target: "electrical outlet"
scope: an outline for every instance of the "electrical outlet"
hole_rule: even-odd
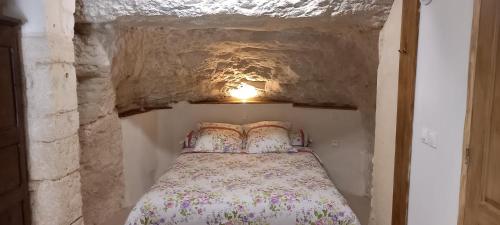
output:
[[[436,131],[431,130],[427,128],[423,128],[422,130],[421,141],[425,144],[432,148],[437,149],[438,145],[437,146],[438,140],[438,135]]]

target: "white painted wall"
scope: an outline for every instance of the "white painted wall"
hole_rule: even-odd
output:
[[[325,164],[328,171],[339,189],[345,193],[360,196],[366,196],[369,183],[370,162],[371,156],[368,152],[369,147],[367,134],[362,125],[361,114],[357,111],[349,111],[322,109],[295,108],[288,104],[244,105],[193,105],[184,103],[174,104],[174,109],[164,110],[158,110],[136,115],[122,119],[123,146],[124,152],[124,175],[126,190],[126,205],[132,205],[145,193],[158,177],[162,175],[169,167],[181,149],[180,142],[188,131],[195,128],[197,123],[201,121],[213,121],[239,124],[265,120],[284,120],[291,121],[295,127],[301,127],[310,133],[314,142],[314,150],[318,153]],[[330,146],[332,138],[339,141],[339,147]]]
[[[399,69],[399,54],[401,30],[402,0],[395,0],[392,7],[390,14],[380,34],[379,41],[379,64],[377,82],[376,121],[373,165],[372,196],[370,222],[371,225],[387,225],[391,224],[392,214],[392,200],[393,195],[395,147],[396,123]]]
[[[422,6],[421,14],[416,85],[416,89],[411,171],[409,210],[409,225],[457,225],[461,166],[461,156],[466,104],[469,52],[473,6],[473,0],[434,0],[429,6]],[[438,133],[437,150],[421,143],[421,132],[425,127]]]

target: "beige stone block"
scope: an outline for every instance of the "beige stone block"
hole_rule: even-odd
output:
[[[111,166],[97,170],[82,172],[82,184],[83,208],[83,213],[86,224],[94,224],[98,225],[101,224],[122,209],[123,196],[124,192],[124,185],[122,179],[122,173],[120,169],[122,167],[113,167]]]
[[[74,47],[72,39],[73,35],[69,36],[58,33],[45,33],[41,34],[35,35],[22,34],[22,49],[23,61],[24,65],[31,65],[48,64],[56,62],[73,63],[75,60],[74,51]]]
[[[75,110],[77,106],[76,79],[74,66],[70,64],[55,63],[53,64],[34,65],[25,67],[25,81],[27,104],[27,112],[30,118],[41,117],[48,114],[52,114]]]
[[[38,116],[32,113],[33,116],[28,115],[27,123],[28,131],[28,140],[30,143],[37,142],[53,142],[59,139],[67,138],[71,136],[76,133],[79,127],[78,110],[68,111],[69,112],[60,113]]]
[[[80,189],[80,175],[78,171],[63,178],[55,180],[34,181],[30,182],[30,188],[32,212],[32,221],[33,225],[69,225],[79,219],[82,215],[82,201]]]
[[[102,118],[92,123],[80,127],[79,132],[81,148],[81,166],[86,167],[82,170],[89,169],[102,168],[110,165],[119,166],[121,167],[122,158],[121,143],[121,124],[117,114],[113,113]]]
[[[46,25],[46,33],[56,33],[65,35],[71,38],[73,37],[74,18],[73,14],[75,9],[75,1],[61,0],[52,0],[48,1],[45,1]]]
[[[83,209],[85,224],[90,225],[107,225],[105,222],[112,217],[123,208],[120,203],[121,196],[117,196],[112,198],[109,196],[101,196],[103,197],[87,198]],[[116,190],[110,189],[114,192]]]
[[[58,179],[80,168],[79,159],[79,140],[76,133],[72,136],[51,142],[30,142],[30,151],[28,155],[29,174],[31,180]]]
[[[100,224],[122,208],[122,204],[124,191],[121,140],[121,130],[119,118],[115,112],[80,128],[81,156],[82,192],[84,205],[83,212],[86,224]]]
[[[83,218],[83,216],[77,219],[77,220],[70,224],[71,225],[83,225],[85,224]],[[116,225],[120,225],[122,224],[118,224]]]
[[[86,65],[90,65],[94,67],[93,71],[94,70],[107,70],[108,74],[110,73],[110,68],[111,62],[110,57],[106,49],[107,46],[99,40],[98,36],[94,33],[90,33],[88,36],[78,35],[76,36],[74,41],[76,60],[77,65],[85,66]],[[88,26],[84,29],[90,29]]]
[[[115,107],[115,94],[113,85],[110,79],[106,78],[92,78],[88,79],[82,79],[78,84],[78,109],[80,113],[80,124],[84,125],[92,122],[106,115],[110,114],[114,111]]]
[[[82,173],[82,192],[84,196],[84,203],[86,204],[93,201],[91,205],[95,205],[96,198],[103,200],[112,198],[116,203],[117,206],[121,205],[122,201],[123,193],[124,188],[122,178],[122,172],[121,167],[117,167],[107,166],[109,167],[104,167],[92,169],[86,168]]]

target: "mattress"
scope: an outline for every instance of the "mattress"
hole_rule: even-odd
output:
[[[159,179],[149,192],[143,196],[132,210],[125,224],[129,225],[211,224],[232,224],[279,225],[304,224],[359,225],[359,221],[343,197],[336,188],[319,162],[311,152],[300,152],[296,153],[239,154],[221,153],[188,153],[180,155],[171,169]]]

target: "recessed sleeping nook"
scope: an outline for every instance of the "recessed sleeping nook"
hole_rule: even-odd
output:
[[[66,0],[0,0],[0,225],[454,225],[500,225],[500,106],[500,94],[495,89],[500,86],[500,31],[500,0]]]
[[[81,0],[76,4],[75,45],[79,121],[81,191],[83,217],[86,224],[124,224],[128,225],[179,224],[308,224],[367,225],[370,217],[377,80],[377,69],[379,65],[379,34],[391,10],[392,0],[368,1],[311,0],[303,1],[137,1],[121,0],[105,1]]]

